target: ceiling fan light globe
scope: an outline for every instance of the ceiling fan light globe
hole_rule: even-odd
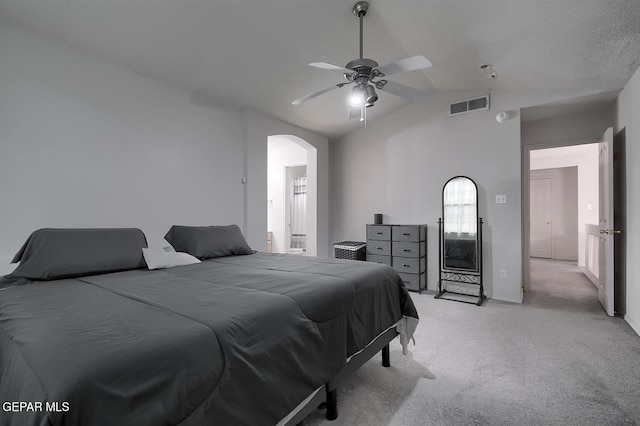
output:
[[[365,90],[366,100],[366,106],[368,107],[373,106],[374,103],[378,100],[378,96],[375,91],[374,87],[370,85],[368,85]]]
[[[361,87],[357,86],[355,87],[354,87],[351,94],[349,98],[349,102],[350,106],[358,106],[362,104],[364,102],[365,98],[365,91]]]
[[[361,96],[355,95],[351,95],[349,98],[349,105],[352,106],[357,106],[361,105],[363,101]]]

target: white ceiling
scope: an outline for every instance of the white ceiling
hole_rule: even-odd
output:
[[[50,40],[75,47],[113,63],[184,89],[191,93],[194,102],[222,104],[255,110],[330,137],[343,135],[361,126],[356,120],[347,120],[346,100],[347,88],[332,92],[301,106],[292,106],[291,100],[344,80],[340,73],[308,67],[307,63],[322,61],[342,66],[359,55],[359,22],[352,12],[354,0],[0,0],[0,23],[38,34]],[[433,64],[432,68],[393,76],[391,80],[425,91],[516,89],[578,89],[596,92],[615,92],[624,86],[640,63],[640,0],[373,0],[364,21],[364,56],[383,64],[414,55],[425,55]],[[369,121],[402,107],[408,102],[389,93],[379,92],[380,100],[367,111]],[[478,67],[483,63],[491,63],[500,76],[495,80],[485,77]]]

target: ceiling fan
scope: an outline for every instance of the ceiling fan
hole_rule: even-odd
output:
[[[343,67],[323,62],[309,63],[310,66],[333,71],[341,71],[347,81],[330,86],[300,98],[293,101],[292,105],[300,105],[328,92],[355,83],[349,102],[350,106],[349,113],[349,118],[360,118],[361,122],[365,120],[365,108],[373,106],[378,99],[375,89],[379,89],[416,102],[421,102],[427,99],[427,93],[412,88],[383,78],[400,73],[431,67],[431,62],[423,56],[415,56],[403,59],[381,66],[374,60],[363,58],[363,19],[367,12],[370,4],[366,1],[358,1],[353,8],[353,12],[360,20],[360,52],[359,59],[352,60]]]

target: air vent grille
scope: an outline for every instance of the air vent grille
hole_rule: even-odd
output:
[[[465,113],[480,110],[484,110],[489,109],[490,105],[489,99],[489,95],[487,95],[482,97],[461,101],[449,104],[449,116],[451,116]]]

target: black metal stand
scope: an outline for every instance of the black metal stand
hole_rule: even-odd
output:
[[[438,219],[440,237],[439,242],[439,271],[438,292],[435,296],[436,299],[442,299],[474,304],[478,306],[482,305],[486,297],[484,293],[483,282],[482,240],[482,218],[478,218],[477,228],[478,248],[477,253],[478,271],[469,271],[449,269],[445,268],[443,248],[444,233],[442,217]],[[476,294],[469,294],[456,291],[447,290],[447,283],[455,284],[470,285],[478,285],[478,290]],[[457,298],[443,297],[448,294],[462,296],[468,296],[477,297],[477,301],[474,302]]]

